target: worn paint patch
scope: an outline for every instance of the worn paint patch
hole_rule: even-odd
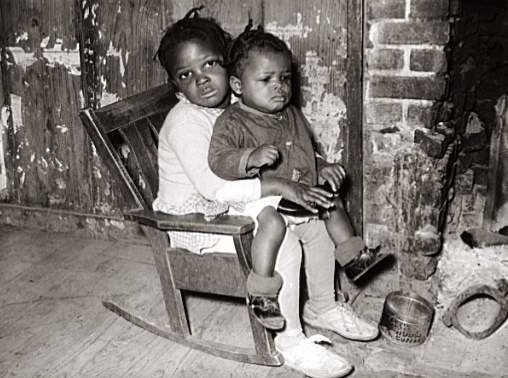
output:
[[[289,41],[291,37],[296,37],[300,39],[307,38],[309,33],[313,30],[311,27],[303,25],[302,18],[303,20],[302,13],[297,13],[296,25],[290,24],[283,26],[278,25],[276,21],[267,24],[265,28],[266,31],[273,34],[277,36],[284,41],[289,45]]]
[[[24,126],[23,124],[22,109],[22,98],[19,96],[14,94],[10,94],[10,103],[11,101],[10,110],[10,114],[12,118],[13,132],[15,134],[16,134],[18,130]]]
[[[64,65],[68,70],[70,74],[77,75],[79,76],[81,70],[80,65],[80,61],[79,46],[74,50],[62,50],[62,39],[57,39],[55,44],[53,48],[42,48],[41,53],[43,57],[47,59],[50,66],[58,63]]]
[[[124,222],[119,221],[111,219],[112,220],[107,220],[107,218],[105,222],[107,226],[108,225],[118,228],[118,229],[123,230],[125,229],[125,225]]]
[[[336,54],[339,58],[343,59],[347,59],[347,30],[346,28],[342,28],[338,31],[334,30],[335,38],[339,43],[338,42],[338,47],[336,49]]]
[[[103,90],[101,97],[101,107],[111,104],[120,100],[119,96],[117,94],[106,92],[108,91]]]
[[[3,138],[4,130],[8,128],[8,123],[7,123],[9,115],[8,106],[3,106],[1,112],[1,116],[2,128],[0,131],[0,200],[3,196],[1,192],[7,189],[7,175],[4,157],[4,150],[3,146],[4,146]]]
[[[306,53],[306,57],[305,64],[301,66],[302,77],[306,79],[306,85],[301,87],[304,96],[305,104],[302,110],[310,122],[316,140],[328,160],[338,161],[342,160],[344,149],[343,141],[341,141],[341,125],[347,120],[347,109],[345,103],[340,97],[328,92],[330,90],[331,70],[334,68],[322,66],[322,61],[315,52],[311,51]],[[345,78],[339,75],[338,83],[334,83],[334,85],[342,85]]]
[[[66,67],[70,74],[80,76],[80,63],[79,46],[74,50],[62,50],[62,40],[58,38],[53,48],[45,48],[47,41],[43,40],[41,43],[41,56],[47,60],[49,66],[53,66],[56,64],[61,64]],[[12,46],[10,47],[6,47],[7,59],[8,64],[13,64],[22,67],[26,72],[26,68],[34,64],[38,60],[34,52],[26,52],[20,47]]]
[[[120,66],[119,68],[121,76],[123,77],[125,73],[125,68],[128,62],[129,55],[129,51],[123,51],[122,47],[119,50],[113,46],[113,42],[111,40],[106,54],[108,56],[114,56],[119,58],[119,62]]]
[[[108,214],[111,213],[112,209],[112,205],[108,203],[104,202],[100,202],[98,203],[97,203],[96,207],[100,212],[104,214]]]
[[[83,11],[84,9],[83,16],[83,17],[86,21],[86,19],[90,18],[90,23],[95,26],[97,23],[97,9],[99,8],[99,4],[97,3],[91,4],[91,6],[88,5],[89,1],[85,0],[83,0],[82,5]]]
[[[98,167],[93,167],[92,173],[94,177],[94,178],[99,179],[103,178],[102,177],[102,175]]]
[[[22,41],[27,41],[29,38],[29,36],[27,32],[26,31],[21,33],[16,37],[15,41],[16,43],[17,44]]]
[[[79,90],[79,94],[80,106],[81,104],[80,109],[81,109],[85,108],[86,104],[85,103],[85,99],[84,94],[82,89]]]
[[[3,129],[7,129],[9,127],[8,124],[8,120],[10,116],[10,110],[9,106],[6,106],[6,105],[2,107],[1,112],[1,120],[3,128]]]
[[[68,165],[61,162],[58,158],[54,157],[53,156],[52,163],[53,167],[60,172],[68,171],[69,170],[69,166]]]
[[[61,133],[64,134],[69,130],[65,125],[56,125],[56,127],[59,131],[60,130]]]
[[[66,188],[66,183],[64,179],[60,178],[59,178],[55,181],[56,183],[58,188],[62,190]]]
[[[54,205],[63,204],[66,202],[65,198],[53,193],[49,193],[48,196],[48,200],[49,204]]]
[[[7,63],[16,65],[22,67],[24,71],[29,66],[35,63],[37,59],[32,51],[32,53],[27,53],[20,47],[13,46],[11,47],[6,47],[5,50],[7,54]]]
[[[106,196],[110,196],[111,194],[111,184],[108,182],[103,190],[103,191]]]

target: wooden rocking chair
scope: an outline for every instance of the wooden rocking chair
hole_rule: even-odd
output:
[[[175,216],[153,211],[151,206],[158,190],[158,172],[157,157],[158,133],[169,110],[176,104],[177,100],[168,85],[162,85],[96,110],[89,108],[83,109],[79,115],[102,160],[123,189],[126,199],[131,200],[134,209],[123,214],[126,219],[137,222],[150,242],[161,284],[163,297],[169,320],[169,325],[148,321],[141,316],[110,301],[103,302],[108,309],[136,325],[148,331],[189,347],[217,356],[247,363],[277,366],[283,363],[283,356],[275,350],[272,334],[256,321],[249,306],[247,306],[254,340],[255,350],[233,346],[206,340],[192,335],[182,297],[184,291],[190,291],[244,298],[246,294],[246,277],[251,268],[251,247],[254,225],[250,218],[239,216],[221,216],[212,221],[206,221],[201,214]],[[184,249],[170,248],[167,230],[211,233],[232,235],[237,253],[214,253],[198,255]]]

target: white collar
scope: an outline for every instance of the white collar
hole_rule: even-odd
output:
[[[215,116],[217,116],[221,115],[224,110],[225,109],[215,108],[210,108],[201,106],[193,103],[189,100],[186,97],[182,92],[176,92],[176,97],[181,101],[188,104],[191,104]]]

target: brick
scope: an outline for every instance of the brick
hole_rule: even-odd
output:
[[[435,133],[430,133],[426,135],[421,135],[417,136],[421,139],[419,143],[420,148],[430,157],[437,158],[439,159],[443,157],[446,150],[447,145],[446,143],[445,136],[441,134]],[[416,139],[416,133],[415,135],[415,141]]]
[[[416,129],[414,133],[414,143],[418,144],[422,142],[426,135],[427,134],[423,131],[419,129]]]
[[[370,96],[373,98],[377,97],[380,98],[418,99],[433,100],[439,100],[445,95],[446,85],[446,80],[442,77],[417,77],[395,76],[372,76],[370,82]]]
[[[456,135],[454,127],[452,122],[439,122],[436,127],[436,132],[444,136],[445,138],[445,142],[448,144],[452,143],[452,142],[455,138]]]
[[[388,134],[376,133],[372,133],[365,137],[368,143],[366,147],[368,154],[372,155],[377,154],[388,154],[392,159],[391,155],[396,148],[400,148],[401,138],[400,134],[393,134],[395,133]]]
[[[409,18],[428,19],[447,19],[449,12],[449,0],[418,0],[416,1],[411,1],[410,11]]]
[[[442,73],[446,72],[447,68],[447,64],[446,55],[443,50],[428,50],[412,49],[410,56],[410,68],[412,71],[423,72],[431,72]]]
[[[392,125],[402,121],[402,103],[388,103],[372,102],[368,102],[365,106],[365,110],[366,122],[378,125]]]
[[[371,0],[367,2],[367,18],[370,19],[393,18],[405,18],[405,12],[406,0]]]
[[[435,111],[433,105],[424,105],[410,104],[408,105],[406,121],[415,127],[419,127],[432,128],[435,123]]]
[[[444,45],[449,41],[450,27],[447,22],[416,22],[382,22],[378,24],[376,40],[374,42],[385,44],[431,44]]]
[[[438,258],[431,256],[416,256],[403,253],[398,255],[399,266],[401,272],[405,277],[412,278],[419,280],[426,280],[433,275],[436,270],[437,266]]]
[[[404,54],[403,50],[397,49],[370,49],[367,54],[367,67],[370,69],[395,70],[402,69],[404,64]]]
[[[428,256],[434,255],[440,251],[442,243],[442,235],[436,230],[435,226],[427,225],[428,226],[416,231],[414,237],[414,242],[415,252],[418,254]]]

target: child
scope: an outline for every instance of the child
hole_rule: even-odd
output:
[[[225,62],[230,75],[230,85],[235,94],[240,95],[240,101],[228,107],[216,121],[209,151],[209,163],[213,172],[223,179],[234,180],[255,176],[266,177],[284,177],[313,186],[320,182],[328,183],[332,192],[337,192],[345,177],[344,168],[338,164],[327,164],[320,156],[316,156],[309,125],[301,111],[289,104],[292,95],[291,76],[291,54],[286,44],[274,35],[264,32],[260,27],[256,30],[250,30],[251,23],[227,50]],[[365,246],[361,238],[355,236],[350,222],[339,197],[335,195],[335,206],[328,210],[328,215],[325,220],[326,228],[336,247],[335,256],[349,278],[356,282],[368,270],[388,255],[379,253],[377,249],[370,249]],[[264,243],[263,255],[267,265],[274,261],[280,244],[274,243]],[[281,217],[272,210],[270,216]],[[295,217],[289,217],[290,221],[294,222]]]
[[[258,178],[233,181],[224,181],[211,172],[207,162],[209,145],[214,123],[217,117],[229,103],[230,92],[227,72],[221,63],[228,36],[215,21],[198,17],[197,10],[193,9],[185,18],[176,22],[166,31],[157,54],[161,63],[167,71],[171,83],[180,92],[178,96],[180,100],[169,113],[159,134],[158,156],[159,166],[159,192],[152,209],[172,214],[200,213],[212,217],[229,210],[221,203],[234,202],[254,202],[262,197],[281,196],[310,209],[309,202],[326,208],[331,206],[330,195],[323,190],[280,178]],[[359,317],[347,303],[335,302],[333,242],[327,237],[323,222],[310,221],[287,229],[274,266],[284,281],[279,295],[280,309],[286,321],[284,329],[276,333],[275,346],[284,357],[285,365],[310,376],[323,376],[336,377],[346,375],[353,367],[343,358],[315,342],[324,340],[322,336],[314,335],[309,339],[303,334],[300,319],[300,276],[303,258],[305,258],[305,271],[309,291],[307,307],[312,309],[322,327],[354,340],[372,340],[378,336],[377,327]],[[171,246],[185,248],[198,253],[217,251],[235,252],[231,236],[210,235],[197,233],[170,232]]]
[[[194,37],[185,44],[166,38],[162,41],[159,58],[163,66],[167,68],[173,84],[185,95],[182,99],[196,105],[207,108],[209,113],[219,114],[230,102],[230,92],[227,73],[222,66],[222,53],[228,40],[228,35],[222,32],[220,27],[216,26],[214,32],[209,35],[206,42]],[[253,270],[247,278],[248,302],[261,324],[271,330],[281,329],[284,325],[284,319],[281,314],[277,299],[277,294],[282,284],[282,279],[273,269],[275,259],[270,266],[270,270],[266,269],[267,264],[261,265],[264,261],[257,258],[260,244],[264,244],[265,240],[274,238],[267,231],[276,230],[278,247],[282,243],[286,227],[284,222],[278,222],[277,218],[263,215],[269,211],[264,211],[257,217],[258,223],[258,228],[252,244]],[[209,33],[204,26],[208,24],[206,19],[195,18],[194,24],[201,24],[204,33]],[[219,207],[219,211],[227,211],[227,206],[211,202],[207,202],[206,207]],[[159,169],[172,169],[162,161]],[[180,209],[165,209],[174,213]],[[199,202],[205,202],[204,198],[199,198]],[[170,54],[170,44],[174,53]],[[192,31],[187,31],[188,38]],[[244,215],[254,215],[248,212]],[[177,233],[173,238],[179,238]],[[161,145],[162,151],[165,145]],[[269,220],[269,224],[263,220]],[[218,215],[215,213],[207,215]]]

